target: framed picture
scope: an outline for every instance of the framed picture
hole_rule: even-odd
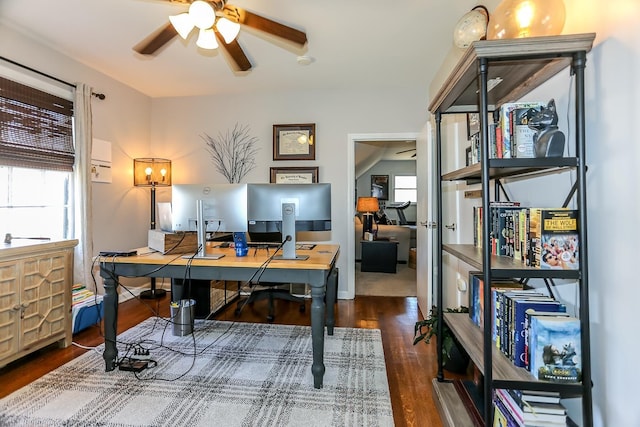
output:
[[[380,200],[388,200],[389,182],[389,175],[371,175],[371,196],[376,197]]]
[[[480,128],[479,113],[468,113],[467,116],[467,140],[470,140],[472,136],[480,132]]]
[[[315,128],[315,124],[279,124],[273,126],[273,160],[315,160],[316,135]]]
[[[275,183],[282,184],[286,183],[290,184],[297,183],[318,183],[318,167],[270,167],[270,183]]]

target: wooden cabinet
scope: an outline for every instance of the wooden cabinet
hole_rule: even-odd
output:
[[[575,281],[578,295],[578,315],[581,321],[582,383],[562,384],[538,381],[523,368],[517,368],[495,346],[489,328],[480,329],[464,314],[444,313],[441,308],[438,313],[467,351],[484,380],[480,395],[485,397],[479,412],[484,414],[483,425],[493,426],[492,394],[495,389],[543,390],[559,392],[563,397],[581,398],[582,407],[582,425],[593,425],[590,360],[586,202],[585,125],[584,72],[587,52],[591,49],[595,34],[572,35],[475,42],[465,53],[436,95],[429,108],[436,118],[436,173],[442,183],[448,181],[461,181],[481,184],[482,212],[490,212],[490,203],[498,198],[501,180],[510,177],[528,179],[535,175],[570,169],[576,178],[567,200],[574,198],[579,214],[579,240],[580,270],[548,270],[531,268],[510,258],[491,255],[489,242],[490,226],[486,219],[482,225],[482,250],[471,244],[443,244],[442,228],[438,228],[436,242],[436,270],[443,272],[443,253],[449,254],[483,272],[484,283],[492,283],[492,278],[512,278],[524,281],[566,279]],[[489,114],[499,109],[502,104],[516,101],[563,70],[574,79],[566,88],[573,88],[575,99],[574,113],[575,123],[571,133],[572,157],[510,158],[489,158]],[[459,141],[444,141],[441,125],[443,113],[480,113],[480,162],[460,169],[442,171],[444,144],[455,144]],[[437,379],[432,383],[444,425],[467,425],[472,422],[470,417],[464,418],[465,407],[456,389],[445,377],[440,360]],[[437,307],[443,308],[443,294],[445,289],[457,284],[444,282],[443,274],[437,274]],[[436,185],[438,205],[437,223],[442,224],[442,186]],[[484,304],[484,325],[491,325],[491,306]],[[484,286],[484,301],[491,301],[490,286]]]
[[[73,277],[73,249],[77,244],[77,240],[37,243],[14,240],[11,244],[0,249],[0,366],[3,366],[31,352],[56,342],[65,347],[71,344],[72,337],[71,312],[71,292]]]

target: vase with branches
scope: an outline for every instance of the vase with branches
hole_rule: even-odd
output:
[[[220,132],[216,137],[212,137],[206,134],[203,137],[206,143],[208,151],[215,166],[217,171],[225,177],[229,183],[240,183],[243,178],[256,166],[255,155],[259,149],[257,146],[258,138],[250,135],[249,126],[236,123],[232,131],[228,131],[224,134]]]

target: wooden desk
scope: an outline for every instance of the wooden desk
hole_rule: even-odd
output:
[[[104,281],[105,294],[104,300],[105,349],[103,353],[107,372],[115,369],[118,352],[116,346],[118,303],[117,289],[119,276],[144,277],[184,278],[188,269],[188,278],[209,280],[233,280],[245,282],[250,280],[267,259],[268,255],[266,249],[250,250],[246,257],[236,257],[234,248],[207,248],[207,252],[222,253],[226,255],[218,260],[194,259],[185,259],[180,255],[165,255],[155,252],[131,257],[100,257],[100,275]],[[300,254],[309,255],[309,259],[303,261],[287,260],[272,260],[260,276],[260,281],[284,283],[305,283],[311,286],[311,319],[313,358],[312,371],[315,388],[322,388],[323,377],[325,370],[323,359],[324,345],[324,327],[326,323],[328,335],[332,335],[335,323],[334,311],[337,283],[337,272],[335,266],[339,253],[339,245],[317,244],[313,250],[305,251],[299,250]]]

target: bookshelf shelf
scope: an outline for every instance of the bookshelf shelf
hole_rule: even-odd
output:
[[[436,223],[442,225],[443,183],[453,181],[481,184],[482,212],[490,212],[490,202],[499,200],[498,192],[504,178],[528,179],[573,169],[576,181],[568,199],[575,196],[579,227],[578,236],[580,270],[561,270],[533,268],[511,258],[491,255],[489,242],[490,228],[487,220],[482,226],[482,249],[470,244],[443,244],[442,227],[438,227],[435,242],[435,279],[437,299],[436,306],[442,307],[445,288],[455,287],[456,283],[445,283],[442,254],[447,253],[482,272],[484,283],[491,283],[492,279],[541,279],[546,283],[554,279],[571,280],[577,283],[579,297],[577,317],[581,320],[580,342],[582,350],[582,383],[555,383],[537,380],[524,368],[517,367],[495,346],[490,328],[480,329],[466,314],[446,313],[441,309],[437,313],[465,349],[484,379],[480,395],[484,396],[481,425],[493,426],[493,390],[500,388],[558,392],[564,397],[580,397],[582,404],[582,422],[584,426],[593,426],[589,330],[588,276],[586,249],[586,204],[584,194],[586,186],[584,72],[587,54],[591,49],[595,33],[503,40],[480,41],[472,43],[434,97],[428,109],[435,118],[435,176],[441,180],[435,188],[438,209]],[[567,70],[574,80],[575,106],[575,130],[569,143],[575,143],[574,157],[522,158],[489,159],[489,115],[505,103],[517,101],[544,83],[551,77]],[[480,163],[442,173],[442,148],[443,144],[442,115],[453,113],[480,113]],[[465,421],[454,420],[465,399],[456,395],[456,389],[446,377],[440,362],[434,388],[443,424],[454,425]],[[483,313],[484,325],[491,325],[491,310],[485,303]],[[491,286],[484,286],[483,301],[491,301]],[[442,350],[440,341],[438,351]]]
[[[580,276],[580,270],[551,270],[528,267],[512,258],[491,255],[490,259],[492,277],[499,278],[546,278],[569,279],[578,279]],[[470,244],[444,244],[442,249],[467,263],[477,269],[483,270],[483,253],[482,249]]]

